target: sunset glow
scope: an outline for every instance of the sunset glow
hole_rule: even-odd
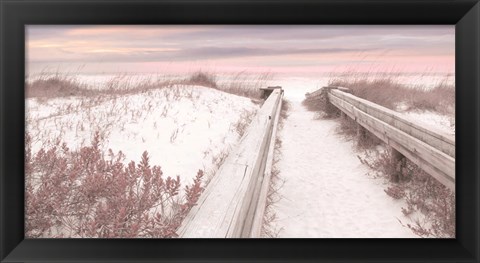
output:
[[[202,69],[213,70],[217,72],[232,72],[246,70],[253,72],[294,73],[322,73],[342,71],[353,68],[358,71],[378,70],[400,72],[454,73],[455,55],[455,26],[339,26],[310,25],[302,26],[233,26],[229,25],[167,26],[35,26],[26,27],[27,70],[31,73],[47,69],[59,71],[68,71],[77,70],[90,73],[113,72],[140,72],[144,73],[167,72],[181,72]]]

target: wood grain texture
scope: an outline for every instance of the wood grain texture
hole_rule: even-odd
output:
[[[181,238],[230,238],[249,237],[257,205],[263,179],[275,118],[283,93],[282,89],[275,89],[264,103],[240,141],[238,147],[231,152],[201,196],[196,206],[190,211],[177,232]]]
[[[425,128],[404,118],[398,113],[394,111],[348,93],[335,89],[331,89],[329,93],[346,101],[362,111],[384,122],[389,124],[406,133],[436,148],[454,158],[455,158],[455,140],[454,136],[444,134],[439,131],[434,131]]]
[[[395,114],[391,114],[390,110],[386,111],[384,117],[381,112],[384,108],[369,101],[367,106],[363,100],[349,94],[336,90],[331,90],[329,94],[329,99],[331,103],[351,118],[389,145],[401,153],[444,185],[455,191],[455,158],[444,151],[447,148],[443,146],[453,143],[452,141],[440,134],[436,134],[430,130],[426,135],[422,133],[423,128],[419,130],[417,126],[403,119]],[[441,145],[440,141],[447,142]],[[406,129],[407,126],[412,129]]]
[[[274,122],[272,130],[272,134],[270,138],[270,143],[266,158],[264,175],[258,183],[261,187],[256,204],[256,208],[251,210],[255,212],[253,216],[253,220],[250,233],[250,237],[255,238],[261,237],[261,233],[265,211],[266,207],[267,199],[272,172],[275,144],[276,136],[280,114],[282,106],[282,100],[280,100],[277,108]]]

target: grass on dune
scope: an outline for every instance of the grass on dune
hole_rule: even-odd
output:
[[[120,95],[133,94],[154,89],[170,88],[175,86],[190,85],[202,86],[219,90],[228,93],[255,99],[261,98],[262,93],[260,88],[266,86],[266,83],[273,77],[270,73],[256,74],[249,74],[244,71],[230,75],[226,80],[219,80],[215,74],[202,71],[198,71],[185,78],[157,77],[149,76],[138,78],[124,74],[117,75],[107,81],[98,87],[91,87],[87,84],[78,80],[77,78],[57,73],[51,74],[42,74],[38,77],[30,81],[25,80],[25,92],[26,98],[40,98],[44,99],[60,97],[77,96]]]
[[[178,118],[178,102],[187,103],[195,109],[210,109],[211,116],[215,116],[215,108],[201,98],[202,90],[188,86],[204,86],[243,96],[254,96],[255,85],[264,85],[246,74],[245,78],[251,80],[229,85],[219,84],[214,75],[199,72],[192,75],[186,80],[148,77],[137,79],[127,75],[117,75],[99,87],[93,87],[65,74],[45,74],[33,80],[25,80],[26,99],[37,98],[27,105],[25,122],[27,126],[25,151],[26,181],[26,237],[41,237],[130,238],[154,238],[177,237],[176,231],[190,208],[194,206],[204,188],[224,161],[230,150],[225,141],[205,148],[203,159],[206,163],[198,171],[193,183],[183,180],[181,186],[179,175],[164,175],[159,165],[151,161],[146,148],[139,163],[126,158],[127,151],[114,152],[104,147],[113,133],[120,134],[127,141],[142,143],[147,141],[164,142],[165,133],[169,144],[174,144],[181,138],[184,127],[196,122],[199,116],[193,114],[186,119]],[[230,129],[241,137],[257,111],[253,109],[246,109],[233,120]],[[173,123],[162,127],[162,121],[171,119]],[[149,124],[152,132],[145,132]],[[134,123],[138,129],[130,127]],[[211,122],[207,119],[209,130]]]
[[[376,137],[365,129],[363,133],[358,132],[358,123],[348,117],[339,118],[337,133],[347,138],[354,141],[359,152],[358,157],[361,162],[370,168],[375,177],[384,177],[388,182],[385,192],[391,198],[405,200],[406,206],[402,208],[402,213],[413,221],[404,225],[421,237],[454,238],[456,234],[455,229],[455,193],[451,191],[409,160],[404,158],[404,165],[400,166],[398,160],[392,157],[394,152],[391,148],[385,145]],[[420,83],[413,85],[407,85],[401,82],[399,74],[346,72],[333,77],[329,81],[328,86],[335,86],[349,88],[352,94],[393,110],[428,110],[455,118],[455,86],[448,82],[448,77],[436,83],[431,89]],[[303,102],[307,109],[317,112],[324,117],[336,117],[340,115],[338,109],[330,105],[323,96],[309,96]]]
[[[428,110],[437,112],[448,115],[455,115],[455,86],[448,83],[448,76],[444,79],[436,83],[433,88],[428,88],[420,83],[408,86],[402,83],[399,79],[400,75],[396,74],[362,73],[356,73],[352,72],[352,74],[342,74],[329,80],[328,86],[339,86],[349,88],[355,96],[365,99],[393,110],[397,110],[401,107],[408,109]]]

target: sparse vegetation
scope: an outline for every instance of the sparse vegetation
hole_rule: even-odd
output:
[[[229,151],[228,150],[224,150],[215,154],[211,156],[212,164],[213,164],[211,169],[209,170],[205,179],[205,183],[207,186],[214,177],[216,173],[224,162],[228,156]]]
[[[323,88],[321,93],[316,95],[307,93],[305,98],[302,102],[302,104],[307,110],[315,112],[317,114],[316,118],[326,119],[339,117],[340,111],[330,104],[328,100],[327,94]]]
[[[86,96],[89,92],[85,87],[85,85],[80,83],[74,78],[70,78],[56,74],[51,76],[45,76],[41,78],[37,79],[30,83],[28,82],[25,83],[26,87],[25,92],[26,98],[45,98],[64,97],[78,95]]]
[[[120,74],[113,77],[107,81],[100,87],[92,87],[80,81],[74,77],[57,73],[52,74],[44,73],[32,80],[25,82],[26,98],[53,98],[73,96],[124,95],[137,93],[157,89],[169,88],[188,85],[197,85],[215,89],[232,94],[255,99],[261,98],[262,93],[259,88],[266,86],[267,81],[271,80],[273,75],[269,73],[259,74],[250,74],[244,71],[231,75],[227,80],[219,81],[215,74],[202,71],[197,71],[187,78],[182,80],[178,78],[163,76],[148,76],[137,78],[124,74]]]
[[[240,138],[241,137],[245,134],[245,133],[248,127],[255,116],[256,114],[256,112],[246,111],[248,110],[243,110],[240,115],[240,117],[239,119],[234,125],[236,131]]]
[[[392,157],[393,151],[384,147],[382,142],[347,116],[343,116],[338,119],[340,123],[336,131],[349,140],[355,140],[357,148],[361,151],[358,156],[361,162],[375,171],[374,176],[384,178],[389,182],[385,193],[395,199],[405,199],[407,206],[401,210],[406,216],[410,216],[415,224],[405,224],[416,234],[427,237],[455,237],[455,194],[421,169],[416,165],[407,159],[398,160]],[[438,112],[445,115],[454,116],[455,112],[455,87],[447,84],[446,80],[439,83],[430,90],[418,85],[411,87],[399,83],[396,75],[388,74],[376,74],[372,77],[367,74],[351,72],[329,80],[329,86],[336,86],[349,88],[352,94],[393,110],[429,110]],[[329,109],[327,99],[323,96],[309,96],[302,103],[308,110],[320,112],[321,118],[339,117],[341,112]]]
[[[193,85],[205,86],[206,87],[215,88],[219,87],[217,85],[216,77],[212,74],[206,72],[200,71],[194,73],[186,80],[186,84]]]
[[[307,110],[312,111],[317,111],[326,112],[325,105],[326,105],[326,101],[323,97],[319,96],[308,96],[302,101],[302,105],[306,107]]]
[[[401,164],[392,157],[393,152],[390,148],[382,151],[374,150],[370,150],[363,153],[363,156],[359,156],[360,161],[371,168],[375,172],[375,176],[388,179],[390,183],[385,190],[386,194],[395,199],[405,199],[407,206],[402,208],[403,215],[410,217],[415,224],[406,224],[412,231],[418,235],[427,237],[451,238],[455,237],[455,194],[416,165],[407,159],[401,160],[405,163]]]
[[[26,218],[25,235],[30,238],[75,237],[91,238],[176,237],[175,232],[188,211],[195,205],[203,189],[202,183],[203,171],[199,170],[193,184],[185,187],[185,197],[179,198],[179,192],[181,187],[180,178],[164,177],[160,166],[150,166],[148,152],[143,153],[140,163],[130,162],[125,166],[122,161],[125,157],[121,151],[115,154],[110,150],[106,154],[100,150],[100,135],[97,133],[90,145],[75,151],[70,150],[64,143],[53,147],[40,149],[36,154],[31,151],[31,137],[26,134],[25,169],[25,212]]]
[[[274,238],[278,236],[282,229],[277,229],[273,224],[277,218],[277,217],[274,211],[274,204],[278,202],[282,198],[279,191],[283,186],[285,182],[280,176],[281,172],[278,167],[278,163],[281,159],[282,140],[278,136],[275,140],[274,154],[273,158],[271,174],[270,183],[268,190],[263,224],[262,225],[262,231],[261,233],[262,237]],[[277,131],[280,132],[283,128],[285,121],[288,117],[288,112],[291,107],[290,102],[282,98],[282,104]]]
[[[270,80],[274,77],[271,73],[255,74],[250,74],[244,71],[234,74],[232,78],[219,83],[219,89],[225,92],[237,95],[256,99],[260,99],[263,93],[259,88],[266,87],[266,82]]]
[[[408,86],[400,83],[398,79],[398,75],[392,74],[375,74],[375,77],[368,77],[370,73],[353,73],[349,74],[345,73],[338,77],[330,79],[328,86],[339,86],[349,88],[355,96],[365,99],[393,110],[398,110],[402,108],[405,110],[412,109],[429,110],[438,112],[444,114],[451,115],[455,115],[455,87],[448,84],[448,77],[435,85],[432,89],[428,89],[420,84],[413,86]]]
[[[280,177],[281,172],[278,167],[278,163],[281,158],[281,147],[282,141],[277,138],[275,142],[274,154],[271,173],[270,184],[268,190],[266,203],[263,222],[261,232],[261,237],[274,238],[278,237],[282,229],[276,228],[273,223],[277,220],[277,216],[274,210],[275,210],[273,206],[279,201],[280,201],[282,197],[278,191],[284,186],[285,180]]]
[[[79,81],[77,78],[57,73],[53,74],[44,73],[34,79],[25,82],[25,88],[26,98],[39,98],[43,99],[52,98],[57,98],[73,96],[93,97],[112,96],[118,96],[139,93],[154,89],[171,87],[175,84],[172,80],[156,78],[158,80],[153,80],[152,76],[143,77],[139,79],[135,79],[131,76],[123,74],[117,75],[108,80],[99,87],[93,87],[84,82]]]
[[[341,135],[346,139],[355,141],[355,144],[358,150],[366,150],[371,149],[383,143],[382,141],[372,134],[366,130],[353,120],[347,116],[343,116],[345,117],[338,118],[340,125],[336,128],[336,132]]]
[[[193,73],[188,79],[184,81],[185,84],[194,85],[198,85],[212,88],[220,90],[229,93],[254,99],[260,99],[262,94],[260,88],[266,86],[266,82],[272,78],[272,74],[266,73],[258,75],[259,74],[249,74],[244,71],[232,75],[226,80],[222,81],[218,81],[214,74],[201,71]]]
[[[127,144],[128,151],[115,154],[107,146],[113,144],[119,151],[125,144],[114,144],[120,139],[142,145],[156,141],[147,151],[155,153],[159,146],[184,144],[192,140],[196,128],[208,125],[208,129],[224,129],[229,134],[240,137],[256,113],[256,107],[248,107],[237,120],[233,119],[228,132],[228,125],[217,125],[211,120],[224,108],[212,106],[220,103],[229,95],[216,91],[189,87],[180,80],[153,80],[147,77],[135,80],[123,75],[117,76],[106,82],[100,88],[94,88],[74,79],[55,74],[42,76],[26,83],[26,129],[28,133],[26,160],[27,208],[26,232],[28,237],[176,237],[175,231],[205,186],[228,155],[231,142],[225,142],[225,138],[211,138],[205,149],[203,168],[194,179],[194,183],[181,188],[179,176],[163,178],[163,170],[158,166],[150,167],[150,155],[145,151],[137,165],[131,153],[137,151],[138,145]],[[241,104],[229,103],[229,111],[243,109]],[[185,107],[195,109],[199,114],[181,112]],[[159,156],[154,156],[154,162],[158,162]],[[53,83],[54,87],[48,87],[48,83]],[[194,174],[182,175],[190,178]]]
[[[283,129],[285,122],[288,118],[289,116],[289,112],[291,109],[291,104],[288,100],[284,99],[282,99],[282,104],[280,114],[279,122],[280,130]]]

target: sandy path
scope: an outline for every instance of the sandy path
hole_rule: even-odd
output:
[[[374,179],[366,175],[368,168],[360,163],[353,150],[352,144],[334,133],[338,122],[331,120],[313,120],[313,112],[309,112],[296,100],[292,105],[289,116],[279,136],[283,140],[281,161],[277,165],[281,172],[280,177],[286,181],[279,192],[283,198],[273,206],[278,219],[273,224],[278,229],[282,229],[278,237],[356,238],[405,237],[416,237],[408,228],[404,227],[398,222],[397,218],[403,222],[407,221],[401,213],[402,201],[395,200],[386,195],[383,190],[385,187],[380,179]]]

